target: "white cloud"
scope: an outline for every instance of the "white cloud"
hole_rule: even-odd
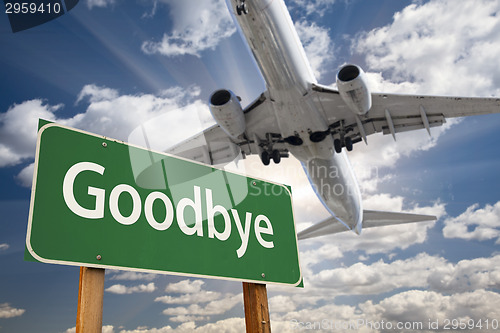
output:
[[[407,94],[414,94],[421,93],[421,87],[419,83],[406,81],[396,83],[390,80],[384,78],[382,72],[366,72],[366,80],[367,85],[372,92],[396,93]]]
[[[494,36],[500,35],[500,21],[497,15],[500,9],[499,1],[485,0],[466,2],[459,6],[452,0],[443,1],[415,2],[396,14],[391,24],[359,35],[355,48],[356,52],[366,55],[366,61],[371,71],[380,71],[389,76],[391,82],[400,83],[414,91],[412,83],[418,84],[420,93],[480,96],[499,95],[500,70],[496,65],[496,58],[500,51],[500,42]]]
[[[334,298],[340,295],[376,295],[414,289],[427,290],[443,294],[453,294],[471,292],[488,289],[497,290],[500,285],[500,255],[484,258],[479,258],[452,263],[442,257],[420,253],[416,257],[390,262],[382,260],[372,263],[357,263],[350,266],[330,269],[331,265],[322,262],[321,265],[316,266],[316,272],[304,274],[305,289],[293,289],[274,286],[269,287],[270,293],[281,292],[273,302],[277,312],[289,312],[315,309],[320,304],[328,304]]]
[[[448,218],[444,221],[445,225],[443,229],[443,234],[445,238],[459,238],[469,240],[475,240],[482,241],[497,238],[497,244],[500,240],[500,201],[493,205],[487,205],[483,208],[479,208],[478,204],[468,207],[466,211],[457,217],[452,217]]]
[[[316,325],[316,329],[332,330],[343,332],[353,331],[362,332],[371,332],[384,330],[373,330],[371,325],[379,325],[383,322],[395,325],[399,322],[408,325],[415,325],[415,331],[431,332],[436,330],[430,329],[429,322],[439,322],[439,328],[442,329],[446,319],[461,319],[465,322],[472,318],[476,324],[479,320],[491,322],[500,316],[500,294],[480,289],[475,291],[448,295],[444,295],[434,291],[412,290],[399,293],[382,299],[378,302],[368,301],[355,305],[339,305],[332,303],[324,305],[305,308],[284,313],[271,311],[271,321],[272,331],[281,332],[294,332],[307,330],[306,325]],[[134,330],[122,330],[121,333],[159,333],[196,332],[201,333],[224,332],[231,333],[245,331],[244,318],[229,318],[197,327],[194,322],[187,322],[175,328],[168,326],[161,328],[138,328]],[[484,325],[482,329],[476,328],[467,330],[471,332],[486,332]]]
[[[377,194],[367,196],[363,202],[364,208],[369,209],[374,209],[384,211],[401,211],[403,208],[403,204],[404,198],[400,196],[392,196],[385,193]]]
[[[358,263],[351,266],[324,270],[313,276],[306,278],[306,289],[288,288],[269,286],[269,293],[281,290],[281,294],[269,298],[272,329],[282,332],[296,332],[298,323],[316,322],[328,325],[359,322],[365,325],[369,322],[421,322],[426,325],[431,321],[439,321],[442,328],[445,319],[455,318],[459,319],[490,320],[498,318],[500,309],[500,294],[485,289],[498,289],[500,285],[500,255],[451,263],[443,257],[420,254],[412,258],[390,262],[378,261],[371,264]],[[244,330],[244,318],[231,318],[200,326],[195,325],[195,321],[210,320],[210,316],[223,314],[242,301],[242,295],[228,294],[204,306],[193,304],[186,307],[170,307],[162,313],[171,316],[170,320],[184,323],[175,328],[168,326],[161,328],[138,328],[134,330],[122,330],[121,332],[149,333],[168,332],[213,332],[220,331],[229,332]],[[351,305],[340,305],[331,300],[339,295],[361,295],[387,293],[396,291],[406,289],[375,302],[370,300]],[[192,290],[194,295],[201,290],[202,283],[187,280],[190,283],[174,284],[173,290]],[[366,326],[358,328],[358,332],[374,332]]]
[[[200,280],[182,280],[182,281],[175,283],[168,284],[165,290],[166,292],[177,293],[187,293],[187,294],[200,292],[201,288],[204,283],[204,281]]]
[[[114,327],[111,325],[106,325],[102,326],[102,333],[114,333]],[[76,333],[76,327],[74,327],[72,328],[68,329],[64,332],[67,333]]]
[[[23,309],[19,309],[11,307],[9,303],[1,303],[0,306],[0,318],[9,318],[18,317],[24,314],[25,310]]]
[[[138,328],[134,330],[121,330],[120,333],[192,333],[190,332],[199,333],[214,333],[218,332],[233,333],[239,333],[245,331],[245,322],[243,318],[227,318],[213,323],[209,323],[202,326],[196,326],[195,322],[193,321],[186,322],[174,328],[170,326],[166,326],[161,328]]]
[[[113,274],[110,278],[110,280],[142,280],[151,281],[157,278],[158,275],[154,274],[147,273],[143,273],[131,271],[112,271],[114,272],[108,274]],[[111,270],[107,270],[106,272],[110,271]]]
[[[83,87],[78,96],[76,103],[77,104],[86,98],[92,103],[96,103],[97,102],[113,100],[119,97],[118,91],[114,89],[103,87],[99,87],[95,85],[91,84]]]
[[[270,286],[270,294],[280,290],[281,295],[275,296],[269,300],[271,309],[271,321],[273,328],[278,327],[280,332],[289,332],[296,331],[308,323],[315,323],[330,325],[355,324],[359,321],[386,322],[421,322],[428,325],[429,318],[433,321],[439,320],[442,329],[444,319],[468,319],[481,320],[498,318],[500,294],[490,290],[498,290],[500,283],[500,255],[487,258],[479,258],[452,263],[442,257],[422,253],[412,258],[390,262],[380,260],[371,264],[357,263],[350,266],[333,269],[325,269],[311,276],[305,276],[306,289],[294,289]],[[331,300],[340,295],[379,295],[384,293],[391,295],[381,299],[378,303],[371,300],[352,305],[339,305]],[[374,332],[368,327],[358,327],[357,332]]]
[[[173,320],[177,319],[178,320],[187,316],[199,316],[204,317],[212,315],[220,315],[225,313],[230,310],[235,306],[242,303],[243,299],[242,295],[227,294],[223,298],[216,300],[208,302],[205,306],[201,306],[197,304],[192,304],[187,307],[170,307],[164,310],[163,314],[173,317]]]
[[[34,171],[34,163],[31,163],[21,170],[21,172],[15,177],[19,184],[24,187],[31,187]]]
[[[86,2],[88,9],[91,9],[95,7],[103,8],[113,5],[115,2],[115,0],[86,0]]]
[[[2,244],[0,244],[0,251],[7,250],[10,246],[8,244],[4,243]]]
[[[210,124],[211,120],[207,105],[197,98],[200,92],[199,88],[180,89],[176,87],[163,91],[156,95],[148,94],[126,95],[120,95],[118,91],[110,88],[93,85],[87,85],[82,88],[77,100],[78,103],[89,103],[86,111],[69,118],[58,117],[57,113],[64,105],[51,105],[42,100],[36,99],[13,105],[4,113],[0,114],[0,167],[16,165],[34,158],[37,134],[38,120],[40,118],[128,142],[141,145],[144,140],[130,136],[138,126],[150,122],[147,135],[150,149],[161,151],[173,144],[181,140],[197,133]],[[27,165],[16,178],[23,186],[30,186],[33,173],[34,165]],[[165,132],[171,133],[167,138]]]
[[[269,312],[272,313],[282,313],[286,312],[295,311],[296,310],[296,306],[293,300],[290,296],[289,296],[280,295],[269,298],[268,302],[269,306]]]
[[[328,243],[323,244],[318,248],[311,250],[300,251],[301,267],[305,268],[315,264],[329,260],[341,259],[345,255],[341,249],[340,244],[337,244],[328,242]]]
[[[199,316],[189,315],[179,315],[177,316],[171,317],[170,320],[174,322],[189,322],[202,321],[206,321],[210,319],[210,317]]]
[[[435,147],[440,137],[454,125],[461,121],[459,118],[448,119],[443,126],[431,129],[431,138],[426,131],[422,130],[400,133],[396,135],[396,141],[389,135],[375,134],[368,137],[368,145],[358,144],[355,149],[348,155],[355,170],[362,169],[359,173],[361,182],[366,181],[373,181],[384,180],[372,177],[383,173],[383,168],[393,168],[400,159],[422,151],[427,151],[432,148]],[[367,186],[366,189],[374,188],[372,186]]]
[[[37,133],[38,118],[49,120],[57,119],[55,113],[64,106],[60,104],[52,106],[39,99],[34,99],[19,104],[15,104],[8,109],[7,112],[0,114],[0,167],[10,166],[18,164],[27,159],[31,159],[34,155]]]
[[[436,267],[430,274],[428,278],[428,282],[431,289],[447,293],[470,291],[478,289],[498,289],[500,286],[500,255],[489,258],[478,258],[471,260],[463,260],[455,264],[447,264]]]
[[[358,295],[377,294],[392,291],[401,288],[409,287],[414,288],[422,288],[428,285],[427,279],[432,268],[442,265],[446,262],[443,258],[434,257],[426,254],[420,254],[416,257],[405,260],[399,260],[389,263],[387,263],[381,260],[369,265],[362,263],[357,263],[349,267],[323,270],[311,277],[312,283],[315,287],[322,288],[327,288],[329,293],[337,295]]]
[[[242,295],[227,294],[223,294],[219,292],[209,291],[201,289],[205,281],[199,280],[188,280],[190,279],[174,283],[168,284],[165,291],[170,293],[183,294],[178,296],[173,296],[167,295],[155,298],[155,302],[161,302],[167,304],[189,304],[189,306],[170,307],[164,310],[163,314],[170,316],[170,320],[177,322],[181,322],[209,320],[211,315],[220,315],[225,313],[238,304],[242,303]],[[203,305],[199,304],[207,303]]]
[[[325,68],[328,63],[333,61],[333,46],[328,29],[317,26],[315,23],[311,23],[304,21],[295,22],[295,27],[303,45],[309,61],[317,79],[325,72]]]
[[[204,303],[217,300],[221,297],[221,293],[218,292],[201,290],[196,292],[184,294],[180,296],[173,296],[165,295],[167,296],[158,297],[154,300],[157,302],[161,302],[167,304],[185,304],[200,303]]]
[[[418,223],[414,223],[390,226],[376,228],[363,230],[363,236],[358,236],[353,233],[348,233],[344,235],[346,239],[346,246],[342,246],[343,251],[350,251],[363,250],[366,254],[385,253],[389,253],[397,249],[404,250],[415,244],[423,244],[427,239],[427,234],[429,229],[433,227],[434,223],[432,222],[423,222]]]
[[[325,305],[304,308],[296,311],[292,311],[284,314],[271,314],[271,325],[273,331],[285,332],[310,331],[330,330],[330,327],[326,326],[327,321],[346,322],[357,321],[362,315],[355,306],[342,305],[338,305],[330,303]],[[362,332],[366,332],[364,331],[353,328],[351,331]],[[331,329],[331,330],[335,329],[335,326]]]
[[[168,56],[191,55],[199,57],[202,51],[209,49],[214,49],[219,44],[220,40],[230,37],[236,30],[225,4],[223,0],[201,2],[183,1],[163,0],[169,5],[171,18],[173,21],[173,30],[170,34],[165,33],[161,41],[147,41],[142,44],[142,50],[148,54],[154,54],[156,53]]]
[[[308,15],[317,14],[315,15],[323,16],[326,10],[330,8],[337,0],[293,0],[291,4],[298,7],[300,11],[305,11],[305,14]]]
[[[271,311],[271,321],[272,331],[281,332],[294,332],[307,330],[307,325],[316,325],[317,330],[333,330],[341,332],[371,332],[384,330],[373,330],[371,325],[379,325],[383,322],[395,325],[399,322],[408,325],[415,324],[415,331],[432,332],[437,330],[429,328],[429,321],[434,322],[438,321],[441,331],[446,319],[461,319],[465,322],[472,318],[475,323],[496,320],[500,315],[500,295],[496,292],[479,290],[451,295],[444,295],[434,291],[412,290],[399,293],[382,299],[378,302],[368,301],[354,305],[340,305],[332,303],[324,305],[305,308],[284,313]],[[122,330],[121,333],[177,333],[192,332],[203,333],[224,332],[231,333],[241,332],[245,330],[244,318],[230,318],[196,327],[195,322],[186,322],[175,328],[168,326],[160,328],[138,328],[134,330]],[[475,328],[466,330],[470,332],[482,332],[487,331],[483,325],[483,329]],[[399,331],[395,329],[387,331]]]
[[[111,325],[104,325],[102,328],[102,333],[114,333],[114,327]]]
[[[500,31],[500,22],[496,14],[500,6],[498,2],[485,0],[478,4],[469,3],[464,6],[458,6],[452,1],[442,1],[416,2],[395,15],[391,24],[356,36],[353,50],[366,58],[369,67],[367,73],[368,85],[372,91],[380,91],[398,93],[420,93],[473,96],[499,95],[500,70],[492,65],[491,57],[499,53],[500,43],[494,38]],[[376,199],[369,195],[377,192],[379,184],[390,178],[388,172],[401,158],[433,148],[444,133],[461,119],[447,119],[447,123],[443,126],[431,129],[431,139],[424,130],[397,134],[397,142],[393,141],[392,137],[379,134],[370,136],[368,146],[360,144],[349,154],[368,205]],[[368,174],[362,170],[370,165]]]
[[[389,226],[367,229],[363,229],[361,236],[351,232],[329,235],[322,237],[305,240],[301,242],[304,246],[315,246],[313,250],[301,251],[301,259],[302,267],[307,269],[309,264],[313,265],[325,259],[333,259],[344,257],[348,253],[352,253],[362,251],[366,254],[370,254],[383,253],[388,254],[395,250],[399,249],[404,250],[416,244],[422,244],[427,240],[428,232],[434,225],[434,222],[421,222]],[[403,198],[399,197],[394,197],[384,194],[367,197],[367,202],[366,209],[373,208],[380,210],[396,211],[402,211]],[[437,202],[430,206],[423,207],[415,206],[405,211],[411,213],[433,215],[439,218],[445,214],[445,204]],[[381,198],[385,199],[381,205],[377,206],[375,205]],[[324,253],[329,255],[331,258],[325,258]]]
[[[165,131],[170,132],[169,136],[177,139],[185,136],[186,128],[178,124],[187,123],[192,124],[195,129],[200,122],[199,113],[208,112],[208,107],[200,101],[192,99],[200,93],[197,88],[181,90],[179,89],[168,92],[162,92],[159,96],[150,94],[126,95],[120,95],[117,91],[104,87],[98,87],[94,85],[86,85],[78,97],[79,101],[88,99],[89,105],[85,112],[77,115],[70,119],[60,120],[63,124],[84,129],[91,129],[93,133],[102,134],[120,140],[127,141],[132,131],[142,124],[154,118],[158,127],[162,129],[156,136],[152,133],[149,137],[152,141],[153,149],[159,149],[154,143],[168,144],[168,139],[164,136]],[[161,141],[157,136],[161,136]],[[175,143],[171,140],[170,144]]]
[[[500,315],[500,294],[490,291],[480,290],[464,293],[460,293],[448,296],[436,292],[430,291],[411,290],[387,298],[374,305],[372,300],[358,306],[367,318],[381,322],[382,320],[394,322],[422,322],[423,328],[432,331],[436,331],[429,329],[429,321],[434,322],[438,321],[440,330],[444,328],[445,320],[457,319],[467,323],[470,318],[476,323],[480,320],[484,321],[493,319],[497,320]],[[485,330],[478,327],[472,327],[467,331],[476,332],[481,332]]]
[[[113,285],[110,287],[105,289],[105,291],[116,294],[122,294],[143,293],[150,293],[156,290],[155,284],[152,282],[148,284],[147,285],[143,284],[135,286],[129,287],[119,284]]]
[[[152,3],[153,1],[152,7],[149,12],[145,12],[141,17],[142,19],[153,18],[156,14],[158,7],[158,1],[160,0],[153,0]]]

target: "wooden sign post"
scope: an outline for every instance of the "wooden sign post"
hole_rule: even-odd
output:
[[[245,313],[246,333],[271,333],[271,328],[269,314],[266,284],[261,284],[249,283],[243,282],[244,307]]]
[[[105,270],[100,268],[80,267],[80,276],[76,327],[76,333],[97,333],[102,332],[103,297],[104,289],[104,284]]]

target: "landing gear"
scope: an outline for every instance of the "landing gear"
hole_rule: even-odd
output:
[[[334,144],[335,152],[337,153],[341,153],[342,149],[342,144],[340,139],[336,139],[334,140]]]
[[[280,151],[275,149],[270,152],[266,150],[262,152],[260,156],[261,158],[262,163],[266,166],[267,166],[270,164],[271,158],[275,164],[279,164],[281,160],[281,155]]]
[[[248,14],[248,9],[246,3],[245,5],[245,0],[242,0],[240,5],[237,5],[236,8],[237,13],[239,16],[243,14]]]
[[[329,126],[334,138],[334,149],[336,153],[341,153],[344,146],[348,152],[353,151],[353,139],[351,136],[354,128],[344,126],[344,121],[342,120]],[[319,132],[311,133],[311,138],[314,134],[314,136],[319,138]]]
[[[261,160],[264,165],[267,166],[270,164],[270,156],[268,151],[263,151],[261,154]]]
[[[282,139],[281,135],[274,133],[266,133],[266,139],[260,139],[256,134],[254,137],[254,142],[256,150],[260,152],[259,153],[262,163],[266,166],[270,164],[271,160],[276,164],[280,163],[282,158],[289,156],[288,150],[279,146],[277,147],[274,145],[278,144],[282,145],[285,140]]]
[[[273,161],[275,164],[279,164],[281,160],[281,153],[277,150],[273,150],[272,153],[272,157]]]
[[[352,151],[353,149],[353,143],[351,138],[349,137],[345,137],[342,143],[341,139],[334,139],[334,148],[336,153],[341,153],[343,147],[346,147],[347,152],[348,151]]]
[[[344,141],[345,141],[345,146],[347,150],[348,151],[352,151],[353,147],[352,139],[350,137],[346,137]]]

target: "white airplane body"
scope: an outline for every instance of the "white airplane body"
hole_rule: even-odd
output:
[[[226,0],[229,9],[233,14],[256,60],[266,83],[267,90],[255,101],[243,109],[236,95],[229,90],[222,89],[214,92],[210,98],[210,109],[217,124],[197,136],[170,149],[171,153],[210,164],[219,164],[231,161],[241,152],[244,156],[258,153],[266,166],[273,160],[276,164],[290,153],[300,160],[315,191],[319,198],[333,216],[299,233],[299,239],[309,238],[350,229],[359,234],[363,228],[404,223],[435,220],[435,216],[371,211],[364,211],[359,187],[343,147],[350,152],[356,142],[367,141],[367,135],[380,132],[394,136],[398,132],[424,128],[430,133],[430,127],[442,125],[446,118],[500,112],[500,100],[491,98],[466,98],[381,94],[371,94],[364,81],[364,72],[356,65],[346,65],[340,70],[337,79],[338,90],[318,84],[307,58],[289,13],[283,0]],[[201,147],[197,143],[201,137],[207,144]]]

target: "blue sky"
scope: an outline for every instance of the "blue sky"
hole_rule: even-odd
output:
[[[206,102],[210,93],[223,86],[237,92],[245,106],[262,92],[264,85],[254,63],[231,20],[224,1],[158,1],[82,0],[73,10],[52,22],[13,35],[6,15],[0,15],[0,180],[0,332],[73,332],[75,327],[79,268],[23,261],[37,123],[39,117],[127,141],[138,126],[166,115],[170,125],[156,134],[159,147],[181,140],[197,121],[201,126],[211,123]],[[500,252],[500,193],[499,114],[450,121],[429,136],[423,131],[401,134],[394,143],[390,136],[369,136],[369,146],[358,144],[349,155],[361,185],[365,208],[435,214],[440,218],[434,223],[365,230],[360,237],[350,233],[309,240],[299,244],[305,289],[268,286],[271,321],[275,332],[294,331],[294,323],[330,320],[339,324],[359,320],[377,322],[423,322],[451,319],[500,320]],[[500,70],[497,63],[500,52],[500,1],[397,1],[287,0],[287,5],[320,83],[331,85],[340,66],[348,61],[362,66],[367,74],[372,91],[468,96],[500,96]],[[239,332],[244,329],[241,283],[227,281],[108,271],[106,276],[104,302],[104,332]],[[312,192],[298,162],[291,158],[276,166],[262,167],[258,158],[249,157],[243,165],[247,173],[293,186],[296,225],[300,230],[325,217],[327,213]]]

